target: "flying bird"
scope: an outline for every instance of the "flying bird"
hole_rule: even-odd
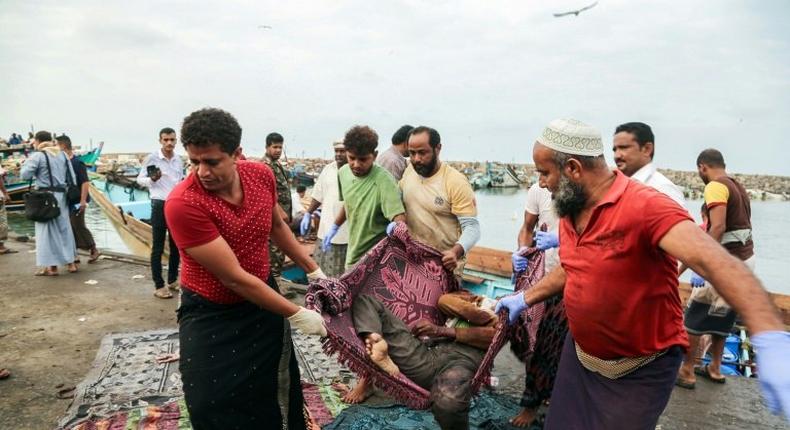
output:
[[[268,25],[259,25],[258,28],[261,29],[272,29],[272,27]]]
[[[556,17],[562,17],[572,15],[578,16],[581,12],[588,10],[594,7],[598,4],[597,0],[596,2],[577,10],[560,13],[554,13],[553,16]]]

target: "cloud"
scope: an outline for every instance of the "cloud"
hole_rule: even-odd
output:
[[[552,18],[551,12],[575,9],[584,1],[396,2],[184,2],[126,3],[83,1],[64,3],[44,0],[40,2],[5,1],[0,23],[0,51],[9,61],[0,84],[5,103],[0,108],[0,132],[8,134],[34,126],[69,132],[78,142],[105,139],[108,151],[140,151],[149,149],[162,125],[178,127],[185,114],[204,106],[219,106],[233,112],[242,124],[245,151],[262,154],[264,135],[275,129],[284,134],[289,153],[327,154],[330,142],[354,124],[366,122],[378,130],[383,142],[402,123],[434,125],[442,132],[445,158],[530,162],[530,144],[548,120],[571,115],[599,127],[606,141],[617,124],[635,119],[648,122],[656,129],[659,165],[689,170],[701,148],[719,146],[735,171],[790,174],[790,168],[779,156],[787,128],[783,126],[790,113],[790,46],[782,18],[790,8],[786,2],[765,2],[759,9],[735,2],[679,2],[604,0],[578,17]]]

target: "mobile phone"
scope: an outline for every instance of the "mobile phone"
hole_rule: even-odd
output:
[[[154,176],[160,172],[160,170],[157,166],[153,165],[148,165],[147,168],[147,173],[149,177]]]

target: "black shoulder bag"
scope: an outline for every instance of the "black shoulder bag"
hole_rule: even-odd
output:
[[[49,157],[45,152],[43,152],[47,165],[47,169],[49,173],[50,187],[31,191],[24,195],[25,216],[32,221],[41,222],[47,222],[59,216],[61,212],[57,199],[53,193],[56,188],[54,186]]]
[[[73,166],[71,162],[65,154],[63,155],[66,159],[66,190],[65,194],[67,203],[70,208],[77,204],[79,204],[81,200],[81,192],[80,187],[76,186],[72,178],[71,172],[73,171]]]

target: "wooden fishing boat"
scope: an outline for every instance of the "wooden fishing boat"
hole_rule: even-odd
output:
[[[147,191],[127,188],[98,179],[93,179],[91,183],[90,194],[93,201],[99,206],[118,232],[121,238],[133,254],[142,257],[149,257],[152,245],[152,229],[149,223],[150,215],[150,202]],[[292,262],[288,258],[283,269],[284,275],[287,279],[299,280],[306,279],[303,271],[295,270]],[[314,247],[314,242],[302,242],[303,246],[309,249],[311,254]],[[169,246],[166,241],[163,259],[165,261],[169,251]]]
[[[118,232],[121,238],[133,254],[143,257],[150,254],[152,240],[152,230],[150,224],[144,221],[150,219],[150,200],[129,200],[121,202],[114,202],[109,196],[111,188],[116,186],[106,182],[94,180],[91,184],[90,189],[91,200],[99,206]],[[169,254],[169,246],[165,242],[165,255]],[[121,187],[118,187],[126,194],[134,196]]]

